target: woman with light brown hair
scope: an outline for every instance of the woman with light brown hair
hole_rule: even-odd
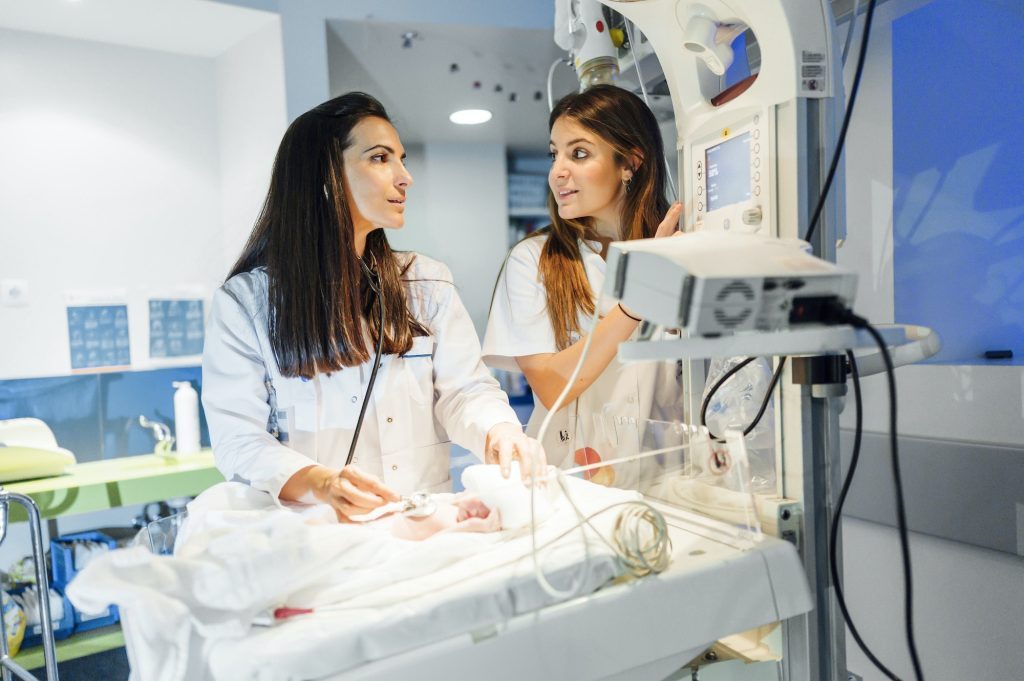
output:
[[[584,364],[560,411],[553,419],[543,443],[548,462],[564,467],[625,455],[637,447],[623,447],[612,432],[617,417],[633,418],[632,424],[650,417],[654,391],[675,385],[675,365],[653,364],[621,365],[616,358],[618,345],[635,335],[641,320],[625,307],[601,299],[607,249],[611,241],[671,236],[676,230],[682,206],[667,203],[664,151],[657,120],[641,99],[619,87],[599,85],[561,99],[549,116],[551,168],[548,175],[551,225],[525,238],[512,249],[497,282],[483,348],[484,360],[489,366],[523,373],[534,394],[535,407],[527,432],[534,436],[580,359],[590,316],[598,306],[601,317]],[[599,468],[592,477],[597,482],[630,486],[636,482],[625,466]]]

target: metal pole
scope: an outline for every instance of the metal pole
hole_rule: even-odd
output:
[[[49,599],[49,587],[45,564],[45,553],[42,536],[41,516],[37,504],[31,497],[18,493],[9,492],[0,488],[0,515],[0,540],[6,532],[6,512],[9,501],[17,502],[26,509],[31,532],[33,557],[35,566],[36,582],[39,599],[41,632],[47,681],[59,681]],[[6,636],[2,643],[3,655],[2,662],[4,681],[9,681],[8,669],[24,681],[39,681],[7,656]]]

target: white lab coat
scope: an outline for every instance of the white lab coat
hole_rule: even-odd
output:
[[[314,462],[336,470],[344,465],[372,365],[372,359],[361,366],[316,376],[310,380],[281,376],[268,337],[268,278],[263,268],[233,277],[215,293],[204,349],[202,398],[218,467],[227,480],[241,480],[277,499],[288,478]],[[486,434],[497,422],[519,423],[504,394],[481,361],[478,337],[445,265],[422,255],[398,254],[400,258],[416,257],[404,278],[408,304],[413,315],[432,335],[415,339],[411,350],[403,356],[384,355],[367,409],[353,463],[368,472],[381,476],[385,483],[400,493],[449,490],[449,439],[481,456]]]
[[[614,360],[584,393],[554,416],[542,443],[549,463],[566,468],[586,462],[579,450],[586,447],[596,450],[602,461],[633,455],[641,450],[663,445],[660,423],[683,420],[678,367],[675,362],[651,362],[624,364]],[[509,371],[520,372],[515,357],[559,351],[547,312],[547,294],[539,274],[539,258],[547,236],[526,238],[512,249],[497,283],[483,344],[483,360],[490,366]],[[580,241],[582,260],[592,290],[599,295],[602,290],[606,263],[600,256],[600,243]],[[640,464],[615,465],[615,487],[638,488],[641,473],[650,469]],[[526,433],[536,438],[548,409],[534,396],[535,405]],[[602,318],[615,306],[615,302],[601,295],[598,304]],[[580,328],[585,332],[591,322],[587,315],[580,315]]]

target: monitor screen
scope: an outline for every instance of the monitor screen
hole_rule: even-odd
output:
[[[751,193],[750,146],[751,132],[746,133],[706,149],[707,186],[706,184],[708,212],[750,199]]]

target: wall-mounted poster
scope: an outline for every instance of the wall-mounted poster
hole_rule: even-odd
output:
[[[202,299],[149,299],[149,354],[151,358],[173,358],[200,355],[203,349],[204,337],[204,307]]]
[[[67,305],[68,332],[71,366],[72,371],[82,371],[100,368],[128,368],[131,363],[127,304],[97,304],[93,305]]]

